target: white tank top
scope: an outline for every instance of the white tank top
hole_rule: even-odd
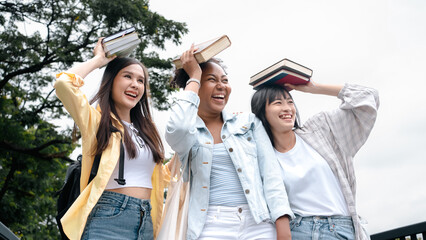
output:
[[[146,145],[142,138],[139,136],[138,131],[132,124],[123,121],[125,127],[128,132],[131,136],[132,140],[136,147],[136,158],[130,159],[125,147],[124,170],[124,177],[126,181],[126,185],[120,185],[113,179],[118,178],[119,166],[119,161],[118,161],[106,187],[106,190],[110,189],[114,189],[128,187],[141,187],[148,188],[152,189],[152,184],[151,179],[155,164],[151,150],[148,145]]]
[[[349,212],[339,183],[325,159],[315,150],[296,134],[296,144],[289,152],[282,153],[275,150],[278,160],[281,166],[282,174],[287,192],[291,208],[294,213],[303,217],[312,216],[330,216],[334,215],[349,216]]]

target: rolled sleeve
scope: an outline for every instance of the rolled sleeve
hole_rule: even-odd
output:
[[[190,91],[183,91],[178,94],[176,103],[175,103],[170,112],[169,119],[166,126],[165,137],[167,142],[173,150],[177,152],[179,156],[183,156],[183,155],[188,153],[190,148],[193,146],[196,140],[196,135],[197,131],[196,126],[197,112],[198,114],[199,97],[194,92]]]
[[[366,141],[375,123],[379,106],[379,98],[378,91],[374,89],[353,84],[346,84],[339,93],[338,98],[342,100],[340,108],[324,115],[329,123],[330,128],[335,138],[337,143],[342,150],[350,156],[354,156]]]
[[[78,87],[78,88],[83,86],[84,85],[84,81],[82,77],[81,77],[77,74],[65,72],[62,72],[55,75],[58,80],[62,80],[69,81],[71,82],[73,86]]]
[[[54,85],[56,92],[57,97],[61,100],[65,108],[70,114],[73,119],[79,128],[82,134],[94,134],[91,132],[86,129],[92,129],[91,127],[98,124],[98,120],[100,119],[100,114],[97,110],[92,107],[84,94],[79,88],[85,83],[82,78],[76,74],[66,72],[62,72],[56,75],[57,79]]]

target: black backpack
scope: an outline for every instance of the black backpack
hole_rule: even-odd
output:
[[[59,195],[57,202],[57,214],[56,219],[57,223],[62,239],[69,239],[65,234],[62,227],[60,220],[80,194],[80,185],[81,167],[82,155],[80,154],[75,162],[74,162],[68,167],[65,179],[65,182],[61,189],[56,193],[56,196]],[[120,143],[120,149],[119,172],[119,178],[115,179],[121,186],[126,184],[124,177],[124,146],[121,140]],[[93,179],[97,173],[99,166],[101,155],[96,155],[94,160],[89,179],[89,184]]]

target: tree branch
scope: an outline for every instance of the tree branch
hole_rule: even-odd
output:
[[[25,154],[45,160],[49,161],[55,158],[59,158],[69,162],[70,162],[74,161],[67,156],[66,157],[66,152],[62,152],[51,154],[46,154],[40,153],[41,150],[52,145],[59,144],[73,144],[68,140],[64,140],[56,139],[43,144],[37,147],[33,148],[23,148],[13,145],[13,144],[6,141],[0,141],[0,148],[2,148],[8,151],[12,151]]]
[[[53,93],[55,89],[52,89],[48,94],[43,100],[43,102],[41,106],[36,110],[35,109],[34,114],[39,114],[43,109],[53,106],[58,106],[56,105],[48,105],[48,100],[49,96]],[[56,100],[52,101],[54,102],[58,101]]]
[[[4,89],[3,88],[7,83],[8,81],[14,77],[22,74],[31,73],[37,72],[41,70],[45,65],[55,62],[55,59],[52,57],[32,66],[12,72],[6,75],[0,82],[0,89]]]
[[[13,158],[11,167],[7,175],[4,183],[0,192],[0,201],[1,203],[2,199],[4,196],[10,183],[12,180],[14,174],[17,169],[17,167],[15,163],[15,161]]]

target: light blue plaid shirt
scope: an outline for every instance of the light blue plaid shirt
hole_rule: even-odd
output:
[[[357,213],[355,201],[356,196],[356,182],[353,162],[353,158],[366,141],[374,125],[376,118],[379,105],[379,98],[377,90],[357,85],[350,84],[346,84],[337,96],[342,102],[339,108],[332,111],[325,112],[321,112],[308,119],[302,128],[295,130],[295,133],[319,153],[328,163],[333,172],[338,179],[348,208],[354,224],[356,239],[360,240],[371,239],[361,225],[361,221]]]

